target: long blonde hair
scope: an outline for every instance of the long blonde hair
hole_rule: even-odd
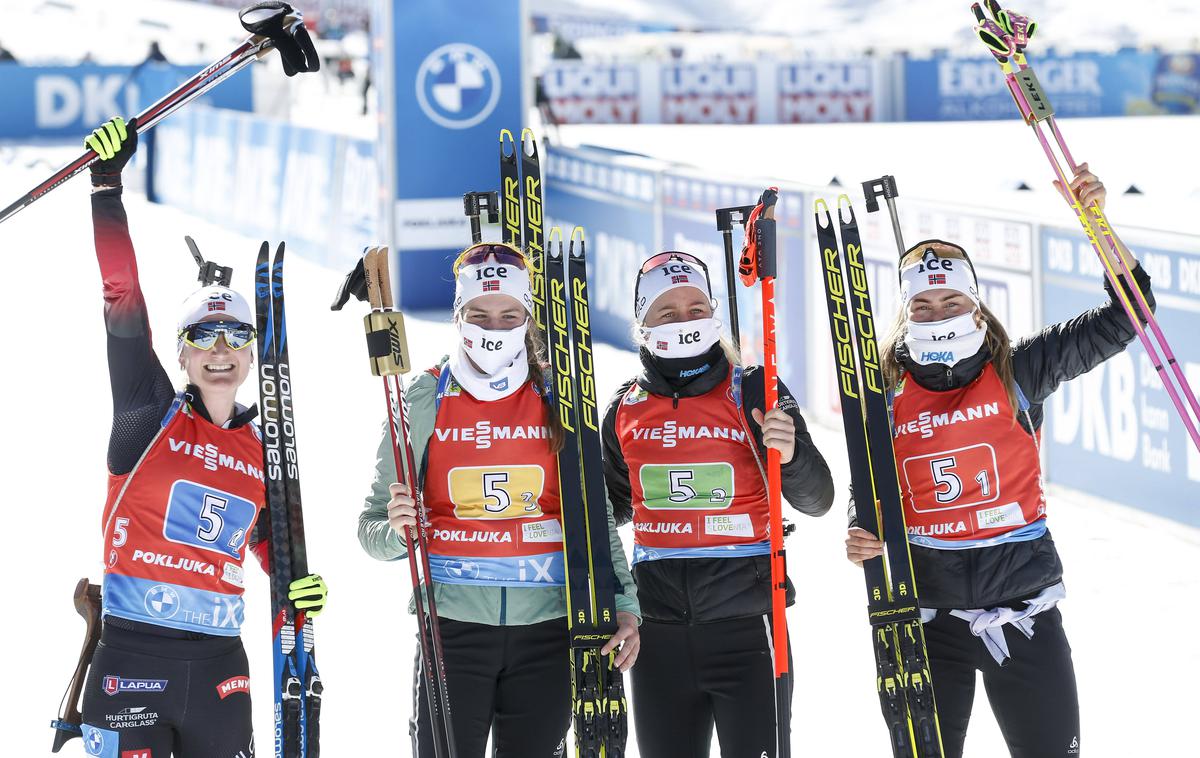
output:
[[[1012,364],[1011,341],[1005,329],[993,312],[981,301],[976,319],[981,320],[986,329],[984,343],[991,353],[991,361],[1006,392],[1015,416],[1020,412],[1016,392],[1016,384]],[[906,337],[908,314],[903,302],[898,309],[894,319],[882,341],[880,366],[886,388],[891,391],[896,387],[905,372],[896,355],[896,351]],[[900,262],[900,269],[920,261],[929,248],[940,258],[951,258],[970,262],[964,252],[955,246],[938,242],[920,243],[907,252]]]

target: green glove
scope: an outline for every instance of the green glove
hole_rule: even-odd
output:
[[[318,617],[324,608],[328,592],[327,586],[321,576],[314,574],[293,581],[290,585],[288,599],[293,601],[295,608],[306,612],[309,617]]]
[[[132,119],[128,124],[120,117],[115,117],[94,130],[84,141],[85,146],[95,151],[100,158],[90,165],[93,186],[120,186],[120,176],[123,168],[132,157],[137,148],[138,136],[136,129],[136,119]]]

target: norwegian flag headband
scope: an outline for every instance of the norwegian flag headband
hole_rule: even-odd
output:
[[[479,296],[491,294],[503,294],[512,297],[522,304],[528,312],[532,312],[533,306],[529,274],[519,253],[513,248],[497,244],[477,255],[468,257],[465,253],[455,265],[456,283],[453,309],[456,314],[468,303]]]
[[[923,248],[922,258],[900,269],[901,301],[906,306],[916,296],[927,291],[937,289],[951,289],[963,293],[978,307],[980,303],[978,284],[973,267],[969,259],[939,256],[935,246],[943,246],[961,251],[958,246],[936,240],[930,240],[918,244],[912,250]]]
[[[716,304],[712,297],[707,268],[702,260],[690,254],[677,251],[667,251],[653,256],[642,264],[635,286],[635,321],[639,324],[644,322],[647,310],[663,292],[680,287],[693,287],[707,294],[711,305],[715,311]]]

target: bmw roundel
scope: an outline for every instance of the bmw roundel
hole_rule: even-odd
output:
[[[153,617],[166,620],[172,618],[178,612],[180,604],[179,596],[173,588],[164,584],[158,584],[147,591],[144,600],[144,605],[147,613]]]
[[[463,129],[477,125],[490,115],[499,101],[501,90],[501,82],[498,68],[491,58],[481,49],[465,43],[450,43],[437,48],[424,59],[418,69],[416,77],[416,96],[422,111],[435,123],[450,129]]]

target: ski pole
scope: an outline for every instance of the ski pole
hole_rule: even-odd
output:
[[[747,218],[745,240],[738,269],[743,285],[752,286],[756,280],[761,284],[764,380],[764,411],[776,408],[778,401],[775,300],[776,256],[776,234],[774,213],[779,188],[771,187],[764,191],[758,203]],[[773,643],[776,696],[776,722],[777,756],[785,758],[790,755],[790,676],[788,658],[788,635],[786,621],[786,588],[787,580],[782,517],[780,455],[776,448],[767,448],[767,478],[771,566]]]
[[[877,179],[861,182],[866,202],[867,212],[872,213],[879,211],[878,197],[882,196],[887,204],[900,259],[904,256],[907,250],[903,240],[903,236],[895,203],[898,192],[894,176],[890,175],[885,175]]]
[[[412,580],[428,706],[432,724],[435,755],[439,758],[455,758],[456,752],[444,662],[444,655],[428,556],[428,545],[424,529],[428,519],[416,480],[416,467],[403,400],[403,387],[400,376],[411,369],[402,313],[394,308],[386,247],[371,247],[363,255],[362,270],[365,276],[365,293],[372,310],[364,319],[372,374],[383,378],[393,453],[398,479],[409,486],[418,506],[418,524],[405,530],[403,535]]]
[[[244,28],[253,33],[232,51],[200,71],[136,116],[136,131],[141,134],[230,77],[250,63],[285,44],[289,51],[284,65],[294,73],[298,61],[309,66],[297,70],[314,71],[319,70],[319,59],[304,28],[303,16],[289,5],[281,3],[260,3],[240,11]],[[80,173],[100,157],[90,147],[80,156],[55,172],[48,178],[0,212],[0,224],[46,194]],[[274,15],[265,15],[270,10]]]
[[[722,234],[724,251],[728,307],[732,340],[739,355],[741,354],[741,344],[736,292],[737,288],[737,279],[732,237],[733,223],[739,223],[745,226],[748,217],[755,206],[738,206],[716,209],[717,229]]]
[[[1023,50],[1038,26],[1026,18],[1002,9],[996,0],[989,0],[988,5],[995,18],[987,18],[978,2],[971,7],[977,21],[975,32],[1001,67],[1010,92],[1024,120],[1033,130],[1064,191],[1064,196],[1082,226],[1091,246],[1103,264],[1106,275],[1134,330],[1151,360],[1194,445],[1200,451],[1200,431],[1194,418],[1200,421],[1200,405],[1140,287],[1133,277],[1126,250],[1118,242],[1098,202],[1086,208],[1070,185],[1070,180],[1041,127],[1045,121],[1073,175],[1077,167],[1054,118],[1054,111],[1035,73],[1028,65]],[[1122,277],[1127,282],[1154,338],[1148,335],[1122,283]],[[1109,250],[1098,239],[1093,224],[1098,228]]]

